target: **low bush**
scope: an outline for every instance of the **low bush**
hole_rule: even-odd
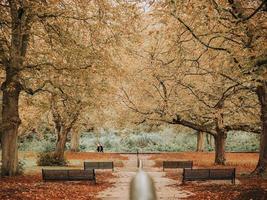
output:
[[[260,134],[247,133],[239,131],[235,131],[237,132],[229,132],[226,143],[226,151],[239,152],[252,152],[259,151],[259,148]]]
[[[22,175],[24,173],[25,165],[25,161],[23,160],[19,160],[18,165],[18,175]]]
[[[54,152],[43,152],[38,154],[37,163],[38,166],[63,166],[67,165],[67,161],[65,157],[62,159],[59,158],[54,155]]]
[[[42,136],[38,136],[34,133],[28,133],[30,134],[21,138],[19,136],[19,150],[22,151],[28,151],[45,152],[53,151],[55,150],[57,135],[50,132],[45,132]]]

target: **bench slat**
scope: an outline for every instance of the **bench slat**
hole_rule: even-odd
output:
[[[195,169],[193,170],[186,170],[184,171],[184,175],[186,178],[186,180],[197,179],[208,179],[209,175],[209,170],[207,169]]]
[[[84,169],[112,169],[114,172],[114,167],[113,162],[84,162]]]
[[[43,178],[46,180],[68,180],[68,172],[65,170],[42,170]]]
[[[211,169],[210,171],[211,177],[220,178],[220,177],[222,178],[226,177],[224,178],[232,178],[235,171],[234,169],[224,170],[226,169],[219,169],[215,170]]]

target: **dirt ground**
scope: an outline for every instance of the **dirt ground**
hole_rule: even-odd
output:
[[[172,186],[180,190],[191,192],[192,195],[182,199],[191,200],[267,200],[267,180],[250,176],[250,174],[256,166],[258,159],[258,153],[227,153],[226,156],[227,161],[225,166],[217,166],[213,165],[214,159],[214,153],[187,152],[189,153],[166,153],[153,155],[150,159],[155,160],[155,166],[160,167],[162,166],[162,160],[193,160],[194,164],[194,168],[230,168],[235,167],[237,175],[237,185],[232,185],[230,181],[206,181],[202,182],[198,181],[193,182],[189,182],[183,185],[181,183],[182,172],[178,170],[178,172],[174,170],[169,170],[166,172],[166,176],[178,182]]]
[[[99,174],[97,174],[97,182],[96,184],[85,181],[75,182],[43,182],[40,174],[36,175],[25,175],[13,178],[4,178],[0,179],[0,199],[3,200],[49,200],[58,200],[65,199],[72,200],[70,199],[83,200],[93,200],[98,192],[112,186],[114,183],[109,181],[114,175],[110,172],[102,172]]]
[[[0,178],[0,199],[3,200],[55,200],[67,199],[70,200],[74,199],[81,200],[88,200],[95,199],[98,192],[112,186],[114,183],[112,180],[116,177],[116,173],[112,173],[111,170],[103,171],[96,171],[96,177],[97,181],[96,185],[92,183],[86,181],[68,182],[43,182],[41,176],[41,168],[83,168],[83,162],[86,160],[96,160],[107,161],[112,160],[114,161],[116,170],[119,170],[123,165],[123,161],[128,159],[127,157],[119,154],[113,153],[86,153],[82,152],[78,153],[68,152],[67,151],[65,155],[69,163],[68,167],[40,167],[36,165],[37,153],[33,152],[19,152],[19,159],[25,161],[25,174],[21,176],[8,178]]]
[[[258,158],[258,153],[229,153],[226,155],[227,159],[227,163],[225,167],[237,167],[237,184],[233,185],[229,182],[225,181],[221,182],[191,182],[181,185],[181,170],[167,170],[167,172],[162,172],[162,160],[193,160],[195,168],[200,168],[204,167],[215,168],[222,167],[213,165],[214,153],[199,153],[189,152],[187,153],[167,153],[147,155],[143,155],[144,163],[144,170],[148,172],[152,177],[155,176],[155,181],[160,183],[163,179],[171,184],[164,186],[160,184],[157,191],[160,195],[160,199],[213,200],[263,200],[267,199],[267,180],[260,179],[248,176],[251,171],[255,168]],[[82,168],[82,164],[84,160],[111,160],[115,161],[115,172],[105,171],[97,171],[97,184],[86,182],[43,182],[41,178],[41,167],[36,166],[36,153],[28,152],[20,152],[19,156],[26,161],[26,174],[22,176],[7,178],[0,178],[0,199],[7,200],[7,199],[14,200],[28,200],[37,199],[41,200],[50,199],[54,200],[61,199],[113,199],[104,195],[112,195],[114,191],[121,192],[116,186],[128,185],[128,182],[135,172],[135,159],[131,158],[133,166],[129,166],[129,157],[133,157],[134,155],[111,153],[75,153],[67,152],[66,156],[69,161],[71,168]],[[165,199],[164,190],[171,191]],[[130,175],[125,179],[129,167],[131,168]],[[187,194],[178,198],[177,194]]]
[[[190,184],[183,186],[183,189],[194,193],[194,195],[187,198],[189,200],[198,200],[202,199],[219,200],[266,200],[267,198],[267,181],[265,180],[261,180],[253,178],[242,178],[238,177],[240,184],[236,185],[226,184],[218,184],[200,185]]]
[[[192,195],[182,199],[189,200],[267,200],[267,180],[260,179],[255,177],[241,176],[237,176],[237,181],[236,185],[232,185],[230,181],[202,181],[188,182],[184,184],[181,184],[181,172],[178,173],[173,170],[169,170],[171,171],[166,172],[166,177],[177,181],[173,186],[179,191],[181,190],[186,191],[191,193]]]
[[[156,154],[151,157],[151,159],[156,161],[156,166],[161,168],[162,164],[162,160],[192,160],[194,164],[194,167],[207,167],[211,168],[234,167],[237,169],[237,173],[240,174],[244,173],[248,173],[254,169],[255,169],[258,159],[258,153],[226,153],[226,165],[224,166],[215,166],[214,163],[215,156],[214,153],[210,152],[181,152],[177,153],[166,153]]]

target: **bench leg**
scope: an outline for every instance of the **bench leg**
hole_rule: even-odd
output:
[[[94,183],[95,185],[96,183],[96,176],[93,181]]]
[[[235,184],[235,178],[232,179],[232,184],[236,185]]]

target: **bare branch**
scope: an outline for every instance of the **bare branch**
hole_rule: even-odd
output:
[[[215,47],[208,44],[202,41],[194,32],[184,21],[173,13],[170,14],[175,18],[182,24],[186,27],[186,28],[192,35],[197,41],[206,47],[210,49],[221,51],[224,51],[230,54],[231,54],[230,50],[229,50],[225,48],[219,47]]]
[[[178,124],[188,127],[197,131],[200,131],[205,132],[212,135],[216,135],[216,132],[206,126],[205,126],[198,124],[195,123],[187,120],[181,119],[179,115],[176,115],[176,119],[175,117],[172,122],[170,122],[168,123],[174,124]]]
[[[238,23],[246,21],[250,19],[260,11],[266,3],[266,0],[262,0],[262,2],[257,9],[253,10],[255,11],[253,12],[248,16],[242,19],[237,22]]]
[[[35,94],[40,92],[43,91],[45,90],[43,90],[46,85],[49,84],[53,85],[53,84],[50,80],[46,80],[41,86],[34,90],[30,88],[28,88],[24,86],[22,86],[23,90],[24,91],[28,94],[32,95],[36,95]]]
[[[253,126],[254,125],[242,124],[235,124],[231,125],[225,126],[225,130],[230,131],[242,131],[254,133],[261,134],[261,129],[260,124],[256,124]]]

